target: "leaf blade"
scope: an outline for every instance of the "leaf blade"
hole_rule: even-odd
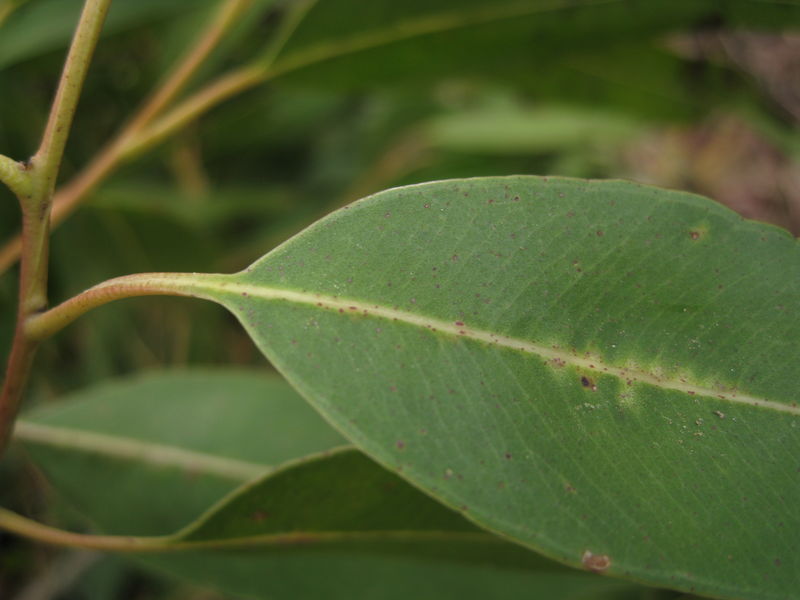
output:
[[[702,198],[627,183],[515,177],[433,183],[392,190],[356,204],[320,222],[238,275],[208,277],[201,293],[229,306],[269,358],[315,406],[370,455],[484,527],[511,537],[568,564],[593,569],[592,557],[607,557],[603,571],[659,585],[730,597],[791,598],[797,588],[796,547],[800,523],[788,508],[797,497],[798,410],[791,384],[796,367],[781,358],[795,351],[797,321],[784,309],[800,297],[797,280],[766,266],[777,257],[791,273],[800,270],[796,241],[776,228],[743,221],[733,213]],[[536,346],[537,355],[513,347],[519,340]],[[714,541],[684,549],[685,538]],[[755,470],[756,447],[769,458]]]

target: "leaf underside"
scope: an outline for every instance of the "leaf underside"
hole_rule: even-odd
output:
[[[797,598],[800,587],[800,461],[800,410],[796,402],[798,331],[796,308],[800,293],[800,257],[795,240],[782,230],[745,220],[705,198],[618,181],[602,182],[520,176],[439,182],[390,190],[349,206],[314,225],[244,271],[232,276],[197,276],[190,288],[232,309],[267,356],[325,417],[371,456],[477,523],[567,563],[662,586],[731,598]]]

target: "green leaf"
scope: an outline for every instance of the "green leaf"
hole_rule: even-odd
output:
[[[426,498],[420,492],[351,448],[291,464],[269,477],[238,490],[215,509],[168,542],[178,548],[225,548],[228,544],[239,550],[202,557],[196,553],[160,555],[155,561],[171,569],[221,586],[227,591],[261,597],[310,598],[408,598],[410,594],[427,598],[529,598],[532,594],[552,598],[615,593],[615,597],[631,597],[636,588],[560,568],[557,564],[478,530],[458,514]],[[213,562],[213,576],[201,572],[196,563],[185,569],[187,561],[205,558],[203,565]],[[241,551],[243,544],[254,548]]]
[[[432,145],[439,148],[463,152],[481,152],[491,154],[543,153],[588,147],[597,149],[612,150],[635,135],[643,133],[644,129],[634,120],[618,113],[583,109],[565,106],[551,105],[528,110],[511,107],[503,107],[457,112],[434,118],[427,125],[425,131]]]
[[[38,0],[28,2],[15,11],[2,26],[3,33],[0,37],[0,70],[17,63],[60,48],[65,48],[69,43],[83,4],[83,0]],[[111,35],[150,22],[207,6],[210,0],[177,0],[165,3],[159,0],[138,0],[134,2],[116,2],[112,4],[104,25],[103,35]]]
[[[25,441],[29,452],[44,468],[55,487],[78,506],[105,532],[138,535],[160,535],[182,528],[231,490],[288,460],[343,444],[343,439],[327,425],[279,378],[246,371],[192,371],[148,374],[98,385],[28,414],[18,425],[16,437]]]
[[[300,70],[292,79],[317,85],[350,86],[373,85],[377,82],[418,82],[431,73],[446,74],[450,79],[478,73],[491,75],[512,68],[518,71],[524,66],[531,77],[565,55],[604,49],[610,45],[634,40],[651,39],[655,36],[708,23],[740,25],[751,23],[760,27],[786,27],[800,24],[800,8],[792,3],[751,0],[682,0],[654,3],[649,0],[496,0],[490,3],[479,0],[445,0],[373,1],[366,6],[356,0],[325,0],[316,2],[284,48],[274,66],[278,73]]]
[[[638,588],[572,571],[477,529],[457,513],[447,509],[351,448],[290,462],[270,473],[271,465],[302,454],[326,448],[342,441],[287,384],[273,377],[246,372],[187,372],[149,374],[139,378],[102,385],[25,416],[16,435],[50,476],[57,490],[106,532],[148,534],[165,532],[185,524],[201,504],[209,505],[221,495],[230,492],[215,508],[175,535],[155,540],[153,547],[171,551],[137,558],[146,566],[220,588],[227,592],[262,598],[406,598],[411,594],[426,598],[528,598],[533,592],[547,598],[633,598]]]
[[[775,599],[798,598],[800,570],[800,414],[796,392],[799,325],[794,308],[800,298],[800,257],[796,241],[783,230],[744,220],[727,209],[701,197],[617,181],[602,182],[520,176],[439,182],[391,190],[352,205],[323,220],[236,275],[185,275],[180,284],[189,292],[218,301],[235,313],[264,353],[325,416],[372,457],[489,530],[499,532],[564,563],[676,589],[729,598]]]

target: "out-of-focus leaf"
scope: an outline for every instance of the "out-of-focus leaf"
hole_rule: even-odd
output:
[[[562,151],[582,147],[611,148],[623,141],[643,132],[642,126],[634,120],[618,113],[601,112],[562,106],[548,106],[525,111],[512,109],[487,109],[475,111],[466,111],[442,116],[429,121],[426,132],[431,145],[448,150],[495,154],[512,154]]]
[[[279,378],[246,371],[194,371],[157,373],[101,384],[25,416],[17,435],[46,469],[57,490],[75,501],[104,531],[142,535],[164,534],[185,525],[233,488],[285,461],[343,443],[343,439],[332,430]]]
[[[516,62],[521,56],[530,66],[530,76],[534,77],[554,59],[567,54],[578,54],[622,42],[652,38],[656,35],[709,22],[725,23],[729,16],[735,24],[744,23],[758,11],[746,7],[757,4],[761,13],[756,20],[759,25],[785,26],[800,23],[800,7],[779,2],[688,0],[654,3],[648,0],[503,0],[487,3],[477,0],[458,0],[393,2],[389,0],[372,2],[366,7],[352,0],[328,0],[316,3],[284,49],[276,64],[277,72],[303,70],[294,77],[318,84],[343,85],[369,85],[379,82],[406,80],[419,81],[434,72],[452,77],[503,70],[506,61]]]
[[[83,0],[31,0],[12,14],[3,26],[0,38],[0,69],[62,47],[66,47],[70,40],[83,4]],[[209,4],[209,0],[173,0],[166,2],[159,0],[137,0],[133,1],[112,2],[103,30],[103,35],[111,35],[143,24],[175,15],[179,15]]]
[[[50,475],[56,489],[106,532],[151,533],[187,520],[203,502],[210,503],[220,492],[255,477],[186,529],[162,542],[165,548],[182,547],[186,550],[142,557],[144,564],[231,592],[261,598],[409,598],[479,598],[522,599],[537,595],[554,599],[593,598],[600,594],[634,599],[637,587],[573,571],[485,533],[351,448],[293,462],[262,478],[257,477],[285,458],[337,444],[340,440],[283,381],[253,373],[189,372],[157,374],[102,386],[26,416],[16,436]]]

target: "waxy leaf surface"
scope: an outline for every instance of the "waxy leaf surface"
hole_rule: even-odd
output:
[[[354,204],[317,223],[241,273],[230,276],[186,276],[181,285],[232,309],[273,364],[342,432],[375,459],[480,524],[568,564],[667,587],[730,598],[785,599],[800,597],[800,413],[797,402],[799,340],[800,256],[795,238],[776,228],[748,221],[705,198],[625,182],[509,177],[438,182],[390,190]]]

